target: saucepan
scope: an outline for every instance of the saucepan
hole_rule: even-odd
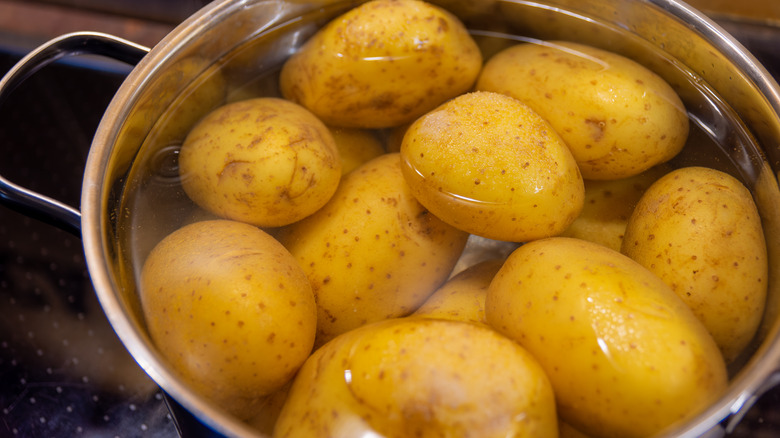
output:
[[[65,35],[48,42],[28,55],[0,81],[1,98],[36,70],[64,56],[95,53],[135,65],[109,104],[94,136],[84,174],[80,209],[73,208],[0,178],[0,199],[6,205],[81,235],[89,272],[102,307],[118,337],[143,370],[173,399],[213,432],[228,436],[255,436],[261,432],[203,397],[180,377],[151,339],[144,320],[136,285],[140,265],[155,243],[184,223],[198,221],[198,212],[183,193],[177,171],[177,153],[188,130],[207,113],[227,101],[265,95],[278,96],[276,76],[284,61],[326,22],[363,2],[328,0],[216,0],[184,21],[151,49],[105,34],[86,32]],[[701,13],[678,0],[490,0],[478,1],[432,0],[457,15],[477,38],[502,40],[521,39],[574,41],[615,52],[641,63],[665,79],[681,96],[691,122],[708,146],[687,152],[679,162],[726,170],[740,179],[750,190],[760,213],[767,245],[769,270],[766,310],[756,336],[745,352],[729,365],[729,385],[722,395],[699,413],[667,431],[664,436],[721,436],[731,430],[755,401],[780,380],[780,227],[780,191],[777,186],[780,169],[780,88],[758,61],[728,33]]]

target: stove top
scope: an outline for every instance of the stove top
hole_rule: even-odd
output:
[[[0,410],[0,436],[39,437],[50,436],[177,437],[176,429],[160,391],[124,349],[103,314],[90,283],[79,238],[4,208],[0,208]],[[53,65],[43,70],[15,91],[0,109],[0,143],[3,149],[0,172],[10,180],[75,206],[79,203],[82,173],[90,142],[102,114],[126,73],[91,65]],[[0,71],[6,72],[19,57],[7,52],[0,55]]]
[[[180,418],[180,407],[170,402],[123,348],[103,314],[95,296],[85,265],[81,242],[78,238],[0,206],[0,437],[173,437],[177,436]],[[91,140],[103,111],[129,69],[98,62],[79,62],[53,64],[31,78],[0,107],[0,141],[3,157],[0,161],[0,173],[12,181],[75,206],[79,203],[83,168]],[[780,388],[765,394],[729,437],[780,437]],[[724,21],[724,25],[758,56],[773,74],[780,74],[780,55],[772,49],[780,34],[777,28]],[[23,54],[9,47],[0,50],[0,73],[7,71]]]

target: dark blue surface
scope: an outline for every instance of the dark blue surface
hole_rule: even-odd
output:
[[[81,241],[68,233],[0,206],[0,437],[174,437],[178,435],[162,393],[127,353],[108,323],[96,299],[85,265]],[[103,112],[129,69],[114,63],[82,58],[46,67],[19,87],[0,108],[0,173],[11,181],[78,207],[83,169],[91,140]],[[0,72],[6,72],[23,54],[17,51],[0,53]]]

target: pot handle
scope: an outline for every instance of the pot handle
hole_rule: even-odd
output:
[[[74,32],[57,37],[41,45],[25,56],[0,79],[0,104],[19,85],[36,72],[49,64],[62,58],[81,55],[100,55],[133,65],[137,64],[149,51],[147,47],[107,34],[96,32]],[[79,210],[46,196],[15,184],[0,175],[0,203],[23,214],[56,226],[77,236],[81,237],[81,215]]]

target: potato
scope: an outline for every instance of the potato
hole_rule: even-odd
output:
[[[523,243],[499,241],[477,236],[472,234],[468,238],[466,245],[460,258],[453,269],[451,277],[479,263],[490,260],[497,259],[505,260],[514,250]]]
[[[572,151],[584,178],[601,180],[626,178],[640,173],[675,156],[684,146],[689,130],[689,124],[686,111],[678,95],[662,78],[634,61],[614,53],[572,42],[553,42],[542,44],[520,44],[506,49],[492,57],[486,64],[477,82],[476,89],[508,94],[526,103],[550,123],[561,136]]]
[[[385,149],[377,134],[372,131],[352,128],[329,128],[333,137],[338,150],[341,161],[342,175],[346,174],[373,158],[385,153]]]
[[[341,164],[337,148],[331,133],[325,125],[303,107],[279,98],[257,98],[223,105],[210,113],[195,126],[185,139],[179,155],[179,167],[183,187],[188,196],[201,207],[221,217],[264,227],[282,226],[304,218],[323,206],[334,193],[341,177]]]
[[[271,436],[280,413],[286,401],[292,384],[295,379],[291,379],[283,387],[264,397],[262,402],[257,408],[252,416],[245,421],[250,426],[260,433],[262,437],[266,437]]]
[[[504,261],[497,258],[481,262],[466,269],[450,279],[430,296],[421,307],[414,312],[412,316],[420,316],[482,324],[486,324],[484,312],[484,303],[488,287],[493,277]]]
[[[574,221],[561,235],[567,237],[579,238],[601,244],[617,251],[620,250],[628,220],[644,191],[654,182],[663,175],[671,170],[669,166],[661,164],[635,176],[617,180],[584,180],[585,194],[584,206],[580,214]]]
[[[400,152],[401,148],[402,141],[405,134],[412,122],[410,122],[391,128],[386,131],[386,148],[387,152]]]
[[[573,427],[569,424],[563,421],[559,421],[558,425],[559,431],[559,438],[591,438],[586,435]]]
[[[131,115],[130,127],[139,129],[127,134],[144,138],[144,145],[154,145],[153,149],[181,143],[187,134],[200,119],[225,102],[227,91],[227,81],[222,71],[206,59],[196,56],[188,56],[164,71],[147,90],[147,94],[141,99],[138,110]],[[148,132],[145,127],[154,125]]]
[[[727,362],[734,360],[753,338],[764,312],[768,280],[767,250],[760,217],[750,192],[735,178],[721,171],[700,167],[685,167],[670,173],[651,186],[641,199],[628,223],[621,251],[663,279],[692,310],[708,329],[718,344]]]
[[[473,86],[482,65],[481,52],[461,22],[449,12],[425,2],[414,0],[373,0],[352,9],[320,30],[286,61],[281,72],[280,87],[283,96],[306,107],[331,126],[370,128],[384,128],[408,123],[447,100],[469,90]]]
[[[150,172],[158,178],[161,172],[159,160],[164,151],[180,146],[187,134],[198,121],[212,110],[224,103],[227,92],[227,81],[223,73],[217,66],[198,56],[190,56],[182,59],[164,70],[145,90],[139,97],[137,105],[128,113],[117,137],[118,143],[115,157],[111,160],[116,160],[118,168],[131,168],[129,179],[147,180]],[[139,139],[142,139],[142,147],[138,150]]]
[[[583,206],[584,191],[582,178],[570,151],[547,122],[525,105],[513,98],[498,93],[476,92],[459,96],[420,118],[408,128],[401,145],[404,175],[415,196],[429,210],[444,221],[469,233],[497,240],[520,242],[556,235],[566,229],[579,214]]]
[[[274,438],[380,436],[388,438],[424,437],[557,437],[557,420],[553,395],[549,381],[535,359],[517,344],[486,327],[461,322],[417,318],[382,321],[341,335],[315,352],[306,362],[295,379],[276,426]]]
[[[399,154],[395,153],[377,157],[345,176],[332,200],[315,214],[282,230],[278,237],[300,264],[311,282],[318,303],[318,345],[339,334],[373,321],[408,315],[421,305],[429,295],[445,281],[465,246],[468,234],[447,225],[423,208],[412,195],[401,174]]]
[[[693,313],[665,283],[641,265],[620,253],[595,243],[566,237],[555,237],[526,243],[512,253],[489,286],[484,309],[489,325],[522,345],[539,361],[552,382],[561,419],[583,433],[594,436],[647,437],[659,432],[666,426],[695,414],[721,395],[727,385],[727,373],[724,361],[713,339]]]
[[[263,396],[272,393],[289,381],[310,353],[314,340],[316,325],[316,306],[310,284],[293,257],[274,239],[254,226],[229,220],[211,220],[187,225],[164,238],[152,251],[142,267],[139,289],[143,312],[150,335],[158,351],[193,389],[224,409],[242,418],[249,418],[264,401]]]

